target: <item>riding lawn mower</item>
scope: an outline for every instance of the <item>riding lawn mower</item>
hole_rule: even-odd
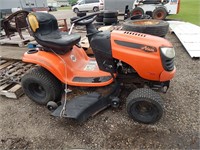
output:
[[[93,22],[98,14],[96,13],[81,17],[73,21],[69,32],[63,32],[59,31],[56,18],[52,15],[47,13],[36,12],[28,14],[27,21],[35,39],[41,46],[36,49],[30,50],[25,53],[23,57],[24,62],[36,64],[38,66],[33,69],[22,77],[21,84],[26,95],[33,101],[39,104],[47,106],[53,116],[71,118],[81,122],[85,121],[90,117],[110,106],[113,107],[119,107],[121,100],[120,95],[126,85],[133,89],[126,98],[126,108],[129,116],[134,120],[141,123],[149,124],[157,122],[161,117],[163,113],[163,101],[159,93],[160,92],[166,93],[169,87],[170,81],[174,76],[176,70],[174,63],[175,52],[171,43],[163,38],[141,33],[126,31],[98,31],[93,24]],[[94,53],[94,57],[89,57],[84,50],[79,44],[80,39],[80,35],[72,32],[74,25],[86,26],[88,41]],[[70,91],[70,87],[77,88],[81,88],[85,87],[93,89],[92,92],[75,97],[70,100],[67,97]]]

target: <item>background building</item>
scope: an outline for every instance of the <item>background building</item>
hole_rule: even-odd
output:
[[[0,0],[0,11],[3,13],[11,13],[12,11],[12,9],[17,9],[32,10],[34,8],[46,8],[47,6],[47,0]]]

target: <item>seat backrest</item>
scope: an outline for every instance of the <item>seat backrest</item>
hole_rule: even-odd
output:
[[[33,35],[39,34],[42,35],[47,35],[53,32],[54,31],[58,30],[58,24],[56,18],[52,15],[47,13],[37,12],[33,12],[35,13],[30,13],[28,16],[28,22],[30,26],[33,33]]]

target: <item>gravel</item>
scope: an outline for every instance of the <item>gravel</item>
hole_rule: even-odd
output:
[[[52,117],[47,109],[43,106],[38,105],[31,101],[25,96],[22,97],[17,100],[8,99],[4,97],[0,97],[0,149],[63,149],[74,148],[97,149],[200,149],[200,135],[199,130],[200,102],[200,60],[190,58],[190,57],[174,34],[168,34],[167,37],[174,45],[176,52],[176,58],[175,62],[177,69],[176,76],[171,82],[170,88],[166,94],[162,94],[164,101],[164,114],[160,121],[153,125],[148,125],[140,124],[131,120],[128,116],[125,109],[125,100],[122,100],[122,103],[119,109],[110,108],[89,119],[89,120],[82,124],[78,124],[72,120],[61,118],[56,118]]]

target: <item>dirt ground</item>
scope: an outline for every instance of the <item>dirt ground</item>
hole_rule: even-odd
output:
[[[170,90],[166,94],[162,94],[164,101],[164,114],[161,120],[157,123],[153,125],[148,125],[140,124],[131,120],[128,116],[125,109],[125,99],[122,100],[122,103],[119,109],[109,108],[81,125],[71,120],[60,118],[55,118],[51,116],[49,111],[44,107],[38,105],[31,101],[25,96],[23,96],[17,100],[10,99],[0,96],[0,149],[68,149],[72,148],[95,149],[176,149],[200,149],[200,134],[199,130],[200,112],[200,59],[191,59],[177,38],[172,34],[168,34],[166,38],[172,42],[176,51],[176,58],[175,62],[177,69],[175,78],[171,82]]]

